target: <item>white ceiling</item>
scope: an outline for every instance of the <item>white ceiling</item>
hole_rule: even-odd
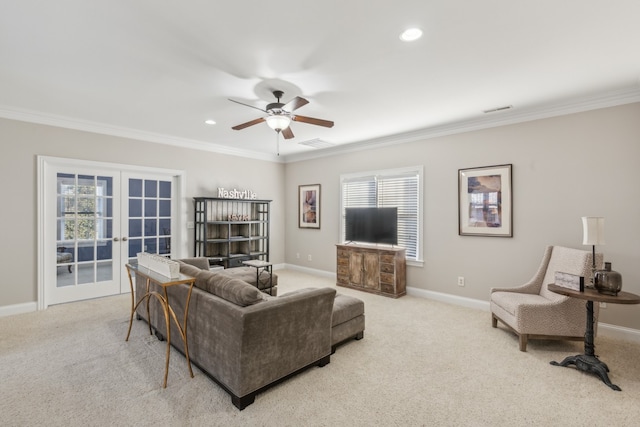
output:
[[[546,0],[530,1],[500,0],[324,0],[320,1],[194,0],[171,1],[133,0],[88,1],[84,0],[0,0],[0,116],[156,141],[275,159],[277,134],[262,123],[237,132],[230,127],[262,116],[260,111],[230,102],[229,98],[260,107],[276,100],[269,94],[274,88],[285,91],[283,102],[300,95],[311,102],[295,112],[336,122],[332,129],[293,122],[294,139],[280,142],[281,161],[325,153],[298,143],[318,138],[336,146],[332,151],[359,146],[366,141],[382,142],[477,126],[566,111],[577,106],[640,101],[640,0]],[[398,38],[401,31],[409,27],[421,27],[424,37],[408,44]],[[487,114],[482,111],[512,104],[512,110]],[[217,125],[205,125],[205,119],[215,119]]]

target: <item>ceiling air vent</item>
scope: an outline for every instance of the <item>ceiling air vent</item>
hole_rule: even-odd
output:
[[[318,138],[314,138],[316,139],[307,140],[307,141],[300,142],[297,144],[308,146],[314,148],[327,148],[335,146],[336,144],[330,142],[324,141]]]
[[[509,110],[513,108],[512,104],[507,106],[506,106],[490,109],[482,111],[485,113],[485,114]]]

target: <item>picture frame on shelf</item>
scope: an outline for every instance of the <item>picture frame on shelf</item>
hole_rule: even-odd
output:
[[[512,164],[490,166],[462,169],[458,170],[458,202],[459,236],[513,237],[512,190]]]
[[[320,184],[314,184],[310,185],[300,185],[298,197],[299,201],[299,228],[320,229],[321,188]]]

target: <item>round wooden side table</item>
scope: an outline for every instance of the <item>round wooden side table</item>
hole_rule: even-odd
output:
[[[565,367],[569,365],[574,365],[579,370],[596,374],[601,378],[604,383],[614,390],[618,391],[622,390],[617,385],[612,384],[608,376],[609,369],[607,365],[598,359],[594,352],[595,348],[594,341],[594,317],[593,302],[601,302],[619,304],[640,304],[640,296],[627,292],[619,292],[616,296],[599,293],[596,289],[587,288],[582,292],[553,284],[549,284],[548,289],[555,293],[587,301],[587,312],[584,354],[566,357],[562,362],[551,361],[552,365]]]

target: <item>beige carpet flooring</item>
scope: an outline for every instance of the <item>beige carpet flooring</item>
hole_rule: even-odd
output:
[[[129,294],[51,307],[45,311],[0,318],[0,425],[9,426],[310,426],[640,426],[640,345],[604,337],[596,338],[596,353],[611,367],[611,380],[622,388],[621,392],[612,391],[594,376],[568,368],[552,366],[548,363],[583,351],[580,342],[532,341],[526,353],[518,351],[517,338],[503,329],[492,329],[489,313],[408,296],[396,300],[341,288],[337,290],[365,300],[366,328],[364,339],[342,345],[324,368],[314,367],[257,396],[255,403],[240,412],[232,405],[228,394],[194,367],[195,378],[189,378],[184,357],[172,350],[168,387],[162,388],[165,344],[149,334],[144,322],[135,321],[131,339],[125,343],[130,305]],[[280,293],[303,287],[334,286],[333,281],[289,270],[279,270]]]

